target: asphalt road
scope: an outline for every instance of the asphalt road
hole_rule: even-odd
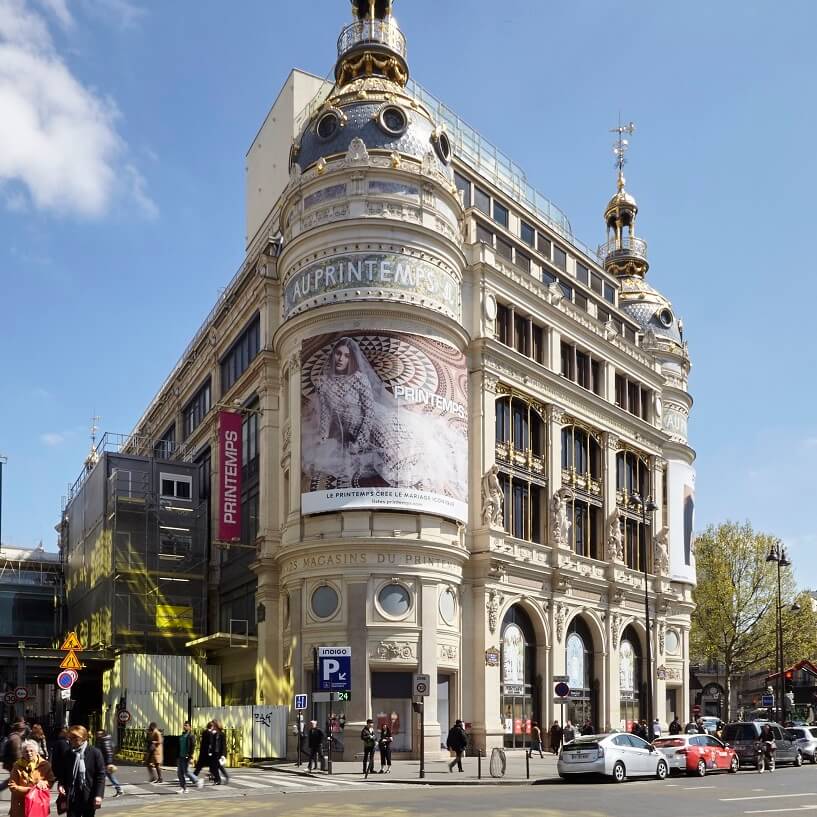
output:
[[[619,785],[605,782],[565,782],[550,779],[530,786],[474,785],[452,787],[442,786],[394,785],[374,780],[356,785],[320,786],[302,778],[276,788],[262,785],[264,772],[256,771],[256,788],[232,786],[214,791],[208,789],[183,796],[173,794],[171,788],[144,797],[130,796],[105,803],[105,811],[154,817],[176,817],[181,813],[194,813],[199,817],[226,817],[230,815],[288,817],[400,817],[423,814],[432,817],[452,817],[456,815],[492,815],[496,817],[640,817],[697,817],[702,814],[717,817],[773,816],[817,812],[817,765],[800,768],[783,768],[761,775],[748,770],[735,775],[709,775],[703,779],[676,777],[663,782],[652,780],[629,781]]]

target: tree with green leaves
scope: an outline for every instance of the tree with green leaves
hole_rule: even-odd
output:
[[[697,586],[693,592],[696,608],[693,614],[690,638],[690,655],[693,660],[718,662],[723,668],[725,677],[725,718],[729,717],[729,704],[734,680],[743,673],[776,667],[777,563],[766,560],[770,552],[781,552],[782,544],[775,536],[754,531],[751,525],[726,522],[709,528],[695,539]],[[801,659],[813,656],[817,647],[817,618],[807,593],[799,597],[791,567],[782,567],[781,590],[785,662],[790,665]],[[796,599],[800,610],[791,610]]]

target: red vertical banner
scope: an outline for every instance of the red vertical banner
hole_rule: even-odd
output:
[[[219,473],[218,540],[225,542],[238,542],[241,537],[241,477],[242,455],[242,416],[239,412],[220,411],[218,417],[219,458],[218,463]]]

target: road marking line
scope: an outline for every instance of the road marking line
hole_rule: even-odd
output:
[[[810,797],[817,797],[817,792],[812,792],[810,793],[778,794],[771,794],[746,797],[724,798],[718,798],[722,802],[731,802],[752,800],[776,798]]]
[[[682,790],[688,790],[709,789],[713,789],[717,787],[713,785],[708,785],[710,786],[690,786],[682,787]]]
[[[234,775],[230,775],[230,783],[251,788],[259,788],[266,789],[270,788],[270,783],[261,783],[246,779],[246,778],[237,777]]]
[[[744,814],[766,814],[790,812],[800,812],[817,809],[817,805],[802,805],[798,807],[777,809],[745,811]]]

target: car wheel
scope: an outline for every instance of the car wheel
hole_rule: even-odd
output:
[[[794,764],[797,768],[803,765],[803,759],[801,751],[797,751],[795,757]]]
[[[817,752],[813,752],[810,758],[810,762],[813,764],[817,764]]]
[[[706,776],[706,764],[704,760],[699,760],[696,769],[697,776],[702,777]]]
[[[626,777],[626,770],[624,765],[622,761],[617,761],[614,765],[612,772],[614,782],[619,783],[623,782]]]
[[[666,761],[660,760],[657,766],[656,775],[657,779],[664,780],[668,775],[668,767]]]
[[[732,759],[729,768],[729,773],[737,773],[740,767],[740,763],[739,759],[736,754]]]

